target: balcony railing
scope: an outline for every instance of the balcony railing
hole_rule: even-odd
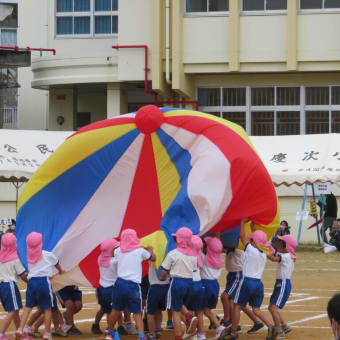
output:
[[[17,120],[17,108],[15,107],[8,107],[6,108],[0,108],[0,128],[7,129],[16,129],[18,121]]]

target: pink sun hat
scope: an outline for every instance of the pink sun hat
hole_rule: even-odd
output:
[[[250,239],[253,239],[254,243],[265,248],[270,248],[270,245],[267,240],[267,236],[264,231],[259,230],[257,230],[248,235],[249,240]]]
[[[43,256],[42,251],[42,244],[43,246],[42,238],[42,234],[36,232],[32,232],[27,236],[26,240],[27,246],[27,259],[29,263],[34,264],[38,262]]]
[[[205,237],[204,239],[207,245],[207,253],[205,257],[204,263],[208,266],[215,269],[220,269],[222,265],[222,262],[221,255],[223,248],[222,242],[216,237]]]
[[[14,234],[10,233],[7,233],[2,236],[1,241],[0,257],[0,261],[1,263],[5,263],[14,260],[18,258],[17,249],[17,240]]]
[[[203,246],[203,242],[201,238],[197,235],[193,235],[191,239],[192,255],[197,257],[197,265],[201,268],[203,265],[201,255],[201,250]]]
[[[295,249],[296,249],[298,244],[296,239],[291,235],[285,235],[281,236],[278,236],[277,235],[278,239],[283,240],[286,244],[286,248],[290,254],[293,260],[296,260],[297,258],[297,254],[296,256]]]
[[[120,247],[122,252],[129,252],[136,249],[141,247],[140,242],[140,241],[135,230],[131,229],[126,229],[122,231],[120,238]]]
[[[191,243],[191,239],[193,235],[191,230],[189,228],[185,227],[181,227],[176,231],[177,232],[171,235],[175,237],[176,237],[177,248],[176,249],[180,252],[186,255],[193,256],[192,254]]]
[[[98,258],[98,265],[101,267],[109,267],[111,258],[112,258],[112,253],[115,248],[119,247],[120,244],[121,243],[116,240],[111,238],[110,239],[106,239],[102,242],[100,247],[101,251],[101,253]]]

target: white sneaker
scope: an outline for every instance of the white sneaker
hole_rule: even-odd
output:
[[[226,334],[227,328],[223,326],[220,325],[217,329],[216,327],[216,331],[215,338],[216,340],[221,339],[223,339]]]
[[[197,340],[206,340],[207,339],[205,333],[204,332],[202,333],[198,333],[197,336]]]

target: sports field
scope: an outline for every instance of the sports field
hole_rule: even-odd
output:
[[[331,296],[340,290],[340,255],[338,252],[326,255],[319,251],[314,250],[298,251],[298,258],[292,280],[292,293],[288,302],[283,311],[283,317],[293,328],[292,332],[286,335],[287,339],[309,340],[310,339],[331,339],[332,337],[326,310],[327,302]],[[83,335],[69,337],[69,339],[100,339],[105,337],[92,335],[90,331],[91,325],[98,306],[96,300],[94,289],[83,288],[83,299],[84,307],[82,311],[76,315],[76,325],[83,333]],[[265,298],[262,309],[266,310],[269,299],[275,279],[276,269],[276,265],[268,261],[263,278],[265,289]],[[247,335],[246,331],[250,328],[251,324],[250,320],[243,314],[241,317],[241,324],[243,332],[240,336],[240,339],[264,339],[266,334],[264,329],[257,334]],[[165,330],[161,338],[166,339],[174,338],[173,330]],[[225,284],[225,272],[224,270],[220,281],[222,290]],[[215,313],[222,314],[222,307],[220,302]],[[214,331],[209,331],[206,336],[211,339],[214,335]],[[20,284],[23,300],[25,296],[24,292],[25,286]],[[125,340],[135,339],[137,336],[124,336]],[[103,330],[107,327],[104,319],[100,325]],[[0,319],[5,315],[3,311],[0,311]],[[13,337],[13,333],[10,331],[9,336]]]

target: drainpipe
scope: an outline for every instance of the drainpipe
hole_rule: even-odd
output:
[[[166,60],[165,58],[166,68],[166,83],[171,86],[170,73],[170,0],[166,0],[166,4],[165,8],[166,12],[165,21],[165,27],[166,31],[165,38],[165,54]]]
[[[158,97],[158,94],[154,91],[148,89],[148,46],[146,45],[113,45],[112,48],[117,49],[123,48],[127,49],[138,48],[143,48],[145,51],[145,70],[144,87],[144,91],[146,94],[150,94],[154,95],[154,104],[157,105],[167,105],[186,104],[195,104],[196,110],[198,111],[199,109],[198,100],[189,100],[167,101],[159,101],[157,97]]]

